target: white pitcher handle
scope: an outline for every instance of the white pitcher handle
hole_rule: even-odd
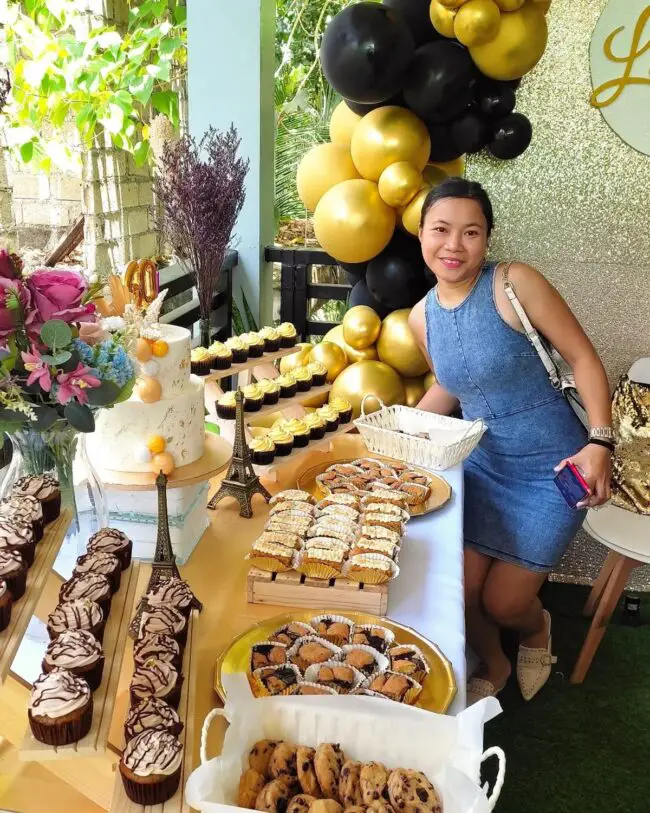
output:
[[[225,717],[225,710],[221,708],[214,708],[209,712],[204,721],[201,732],[200,747],[200,755],[201,763],[204,764],[209,761],[207,753],[207,739],[210,727],[212,722],[215,718],[220,716]]]
[[[483,754],[481,760],[481,765],[492,756],[497,757],[499,763],[497,775],[492,793],[488,794],[489,787],[487,782],[482,788],[486,793],[489,811],[493,810],[499,798],[505,780],[506,762],[506,757],[504,751],[499,747],[489,747]]]
[[[361,417],[366,417],[365,407],[365,403],[367,399],[373,399],[379,402],[381,410],[387,408],[382,399],[375,395],[369,394],[363,397],[361,404]]]

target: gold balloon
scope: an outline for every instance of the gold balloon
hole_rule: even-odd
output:
[[[270,429],[277,421],[286,419],[282,411],[277,411],[272,413],[266,413],[259,417],[255,417],[254,412],[247,416],[246,421],[250,426],[259,427]]]
[[[494,1],[501,11],[507,12],[511,12],[519,9],[524,4],[525,0],[494,0]]]
[[[306,366],[308,363],[308,358],[310,353],[313,348],[313,344],[309,343],[300,343],[295,346],[300,349],[295,352],[281,358],[280,363],[280,372],[283,374],[290,372],[298,367]]]
[[[488,43],[470,48],[470,55],[481,72],[488,77],[503,81],[518,79],[533,69],[542,57],[547,44],[548,30],[543,10],[540,6],[526,4],[518,10],[502,15],[500,29],[495,39]]]
[[[380,409],[379,397],[386,406],[405,403],[405,392],[401,377],[390,366],[379,361],[362,361],[351,365],[344,370],[335,381],[330,392],[330,399],[339,396],[345,397],[352,405],[354,418],[359,417],[361,410],[361,402],[365,395],[375,396],[365,403],[365,412],[372,412]]]
[[[439,0],[440,5],[444,6],[445,8],[452,9],[457,9],[469,0]]]
[[[501,20],[501,15],[498,5],[492,0],[470,0],[458,10],[454,22],[454,32],[458,40],[467,47],[471,47],[488,43],[495,39],[499,31]]]
[[[361,350],[356,350],[346,343],[343,334],[343,325],[341,324],[333,328],[324,336],[323,340],[332,342],[338,345],[345,353],[350,364],[361,361],[368,360],[378,360],[378,354],[375,344]]]
[[[401,214],[401,222],[406,231],[412,235],[417,236],[419,232],[421,214],[425,198],[432,187],[427,186],[422,188],[415,198],[408,205]]]
[[[403,161],[392,164],[384,170],[379,179],[378,186],[380,195],[386,204],[396,208],[406,206],[417,193],[422,184],[422,174],[410,162]]]
[[[437,381],[434,371],[430,371],[424,378],[424,382],[425,390],[428,391]]]
[[[381,329],[381,319],[371,307],[360,305],[351,308],[345,315],[342,322],[343,336],[345,343],[355,350],[363,350],[376,342]]]
[[[454,20],[457,12],[456,7],[450,8],[445,7],[439,0],[432,0],[430,7],[430,18],[433,26],[440,35],[450,38],[455,38],[454,27]]]
[[[353,163],[349,148],[325,142],[314,147],[302,158],[298,167],[296,180],[298,193],[302,202],[308,210],[313,211],[324,194],[338,183],[360,177]]]
[[[319,202],[314,215],[314,229],[316,237],[322,248],[340,262],[358,263],[370,260],[382,251],[389,243],[395,228],[395,211],[384,203],[379,194],[377,184],[367,180],[359,179],[345,181],[338,184],[324,194]]]
[[[424,382],[424,378],[419,377],[417,378],[404,378],[403,381],[406,397],[405,402],[408,407],[416,407],[426,392]]]
[[[551,0],[530,0],[530,2],[534,4],[537,8],[541,8],[545,15],[548,12],[551,5]]]
[[[361,120],[361,116],[352,111],[343,100],[335,109],[330,120],[329,130],[331,142],[335,145],[349,148],[351,143],[352,135],[357,125]]]
[[[323,341],[313,347],[309,358],[310,362],[319,362],[327,368],[327,382],[332,383],[346,367],[348,362],[345,352],[333,342]]]
[[[449,162],[441,162],[430,165],[438,168],[445,172],[448,177],[463,177],[465,172],[465,166],[466,164],[464,155]]]
[[[437,185],[448,177],[447,173],[439,166],[432,164],[428,164],[422,174],[423,180],[432,188]]]
[[[408,324],[409,308],[394,311],[383,320],[382,329],[377,344],[379,358],[399,372],[402,376],[410,378],[425,375],[430,369],[427,361],[421,350]]]
[[[368,180],[378,181],[385,169],[397,162],[409,162],[420,172],[425,168],[430,154],[431,144],[427,127],[415,114],[405,108],[394,106],[384,106],[376,109],[366,114],[356,128],[352,136],[351,149],[352,158],[359,173]]]
[[[320,395],[314,396],[310,398],[305,400],[301,399],[300,404],[304,407],[306,412],[313,411],[314,408],[320,407],[327,403],[329,395],[329,393],[327,392]]]

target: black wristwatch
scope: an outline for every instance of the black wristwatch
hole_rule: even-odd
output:
[[[615,452],[615,444],[612,442],[604,439],[598,438],[590,438],[587,443],[587,445],[596,445],[601,446],[608,449],[612,454]]]

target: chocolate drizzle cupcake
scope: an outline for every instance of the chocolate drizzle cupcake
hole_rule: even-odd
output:
[[[51,640],[55,640],[59,635],[68,630],[84,630],[92,633],[101,644],[104,635],[105,621],[101,608],[97,602],[86,599],[76,599],[65,603],[59,604],[49,616],[47,624],[48,634]]]
[[[178,708],[183,678],[171,664],[154,659],[150,659],[143,664],[135,668],[130,687],[131,704],[133,705],[149,697],[156,697],[163,700],[176,709]]]
[[[125,792],[129,799],[138,805],[147,806],[159,805],[172,798],[178,789],[181,777],[182,761],[182,746],[176,737],[167,731],[159,730],[146,730],[128,742],[119,764],[119,768]]]
[[[194,599],[194,595],[188,583],[178,578],[172,578],[157,587],[145,595],[145,600],[150,607],[163,606],[169,606],[175,608],[185,616],[189,616]]]
[[[0,549],[14,550],[22,556],[29,568],[34,561],[36,543],[33,534],[31,521],[27,520],[22,520],[15,517],[11,518],[7,516],[0,516]]]
[[[51,522],[59,516],[61,505],[61,493],[58,481],[50,475],[43,474],[41,475],[25,476],[17,481],[14,485],[12,491],[12,495],[20,496],[29,495],[37,498],[42,505],[45,523]]]
[[[171,636],[177,640],[181,647],[184,647],[187,636],[187,626],[185,616],[173,607],[160,605],[159,606],[147,607],[142,611],[139,633],[139,637],[152,633],[160,633]]]
[[[147,730],[163,730],[177,736],[181,733],[183,726],[176,710],[164,701],[156,697],[148,697],[131,708],[125,721],[124,732],[127,743],[135,737]]]
[[[14,495],[0,501],[0,516],[15,516],[26,521],[31,522],[35,542],[37,543],[42,539],[44,531],[44,519],[42,506],[40,502],[37,498],[30,495],[26,495],[20,496]]]
[[[87,546],[87,552],[90,553],[101,551],[115,554],[120,561],[122,570],[128,568],[131,562],[132,550],[132,541],[122,532],[114,528],[103,528],[90,537]]]
[[[12,597],[13,601],[19,600],[24,594],[26,586],[27,570],[27,565],[21,555],[15,551],[4,549],[0,549],[0,577],[5,580]]]
[[[93,707],[92,695],[87,682],[64,669],[57,669],[49,673],[41,675],[33,685],[28,708],[28,718],[33,736],[39,741],[51,746],[62,746],[77,742],[88,733],[92,725]]]
[[[43,673],[48,673],[58,668],[67,669],[75,675],[86,680],[91,690],[96,691],[101,683],[105,659],[101,645],[90,632],[81,630],[66,630],[49,644],[42,662]]]
[[[136,666],[142,665],[151,659],[154,659],[169,663],[180,672],[182,658],[180,646],[174,638],[166,634],[160,633],[151,633],[143,636],[136,640],[133,651],[133,658]]]
[[[13,600],[6,581],[4,578],[0,578],[0,632],[7,628],[10,622],[12,609]]]
[[[86,599],[98,603],[106,620],[109,614],[112,596],[110,583],[107,577],[100,574],[90,572],[71,578],[62,585],[59,594],[59,601],[63,603],[77,599]]]
[[[94,553],[88,553],[78,557],[72,576],[76,576],[91,572],[99,573],[107,577],[111,585],[112,594],[115,594],[119,589],[121,581],[121,565],[119,559],[114,554],[103,551],[98,551]]]

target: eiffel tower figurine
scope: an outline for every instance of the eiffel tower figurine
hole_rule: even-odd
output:
[[[156,485],[158,493],[158,517],[156,549],[150,578],[144,594],[141,598],[135,615],[129,627],[129,633],[133,639],[137,637],[140,625],[141,616],[146,604],[145,599],[146,595],[161,585],[175,578],[181,578],[177,565],[170,538],[166,487],[168,479],[166,475],[161,471],[156,478]],[[192,607],[202,611],[202,603],[194,596]]]
[[[250,519],[253,515],[252,506],[252,498],[255,493],[261,494],[268,503],[271,496],[261,483],[253,468],[251,454],[246,441],[244,423],[243,394],[239,388],[236,395],[236,427],[232,460],[229,470],[218,491],[208,504],[208,508],[215,509],[219,501],[227,496],[235,497],[240,505],[240,516]]]

